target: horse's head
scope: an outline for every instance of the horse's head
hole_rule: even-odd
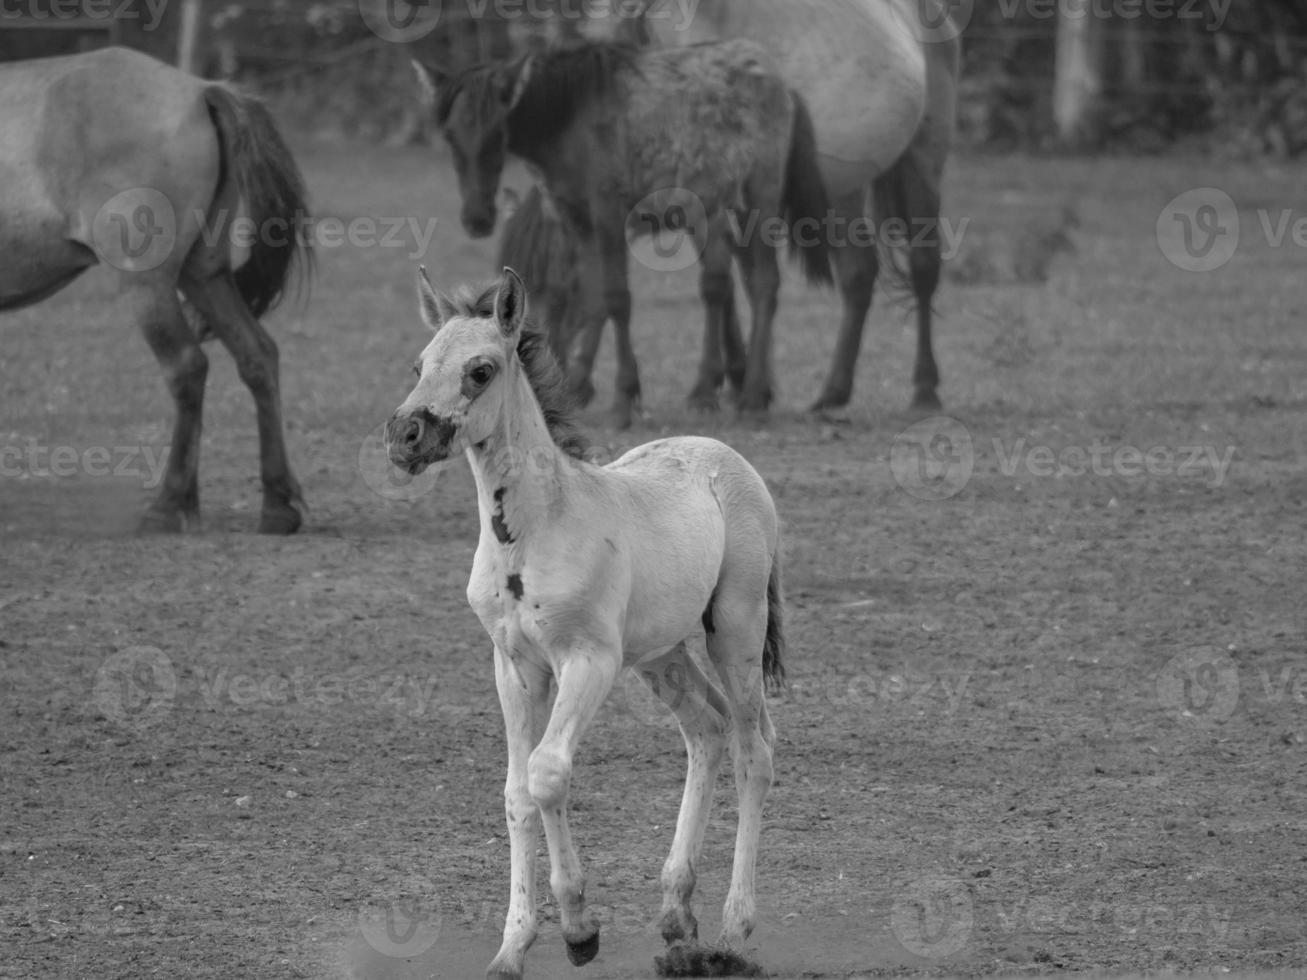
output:
[[[426,100],[434,109],[437,124],[449,147],[458,178],[463,203],[461,220],[466,232],[474,238],[485,238],[493,232],[497,216],[496,199],[508,152],[508,117],[520,98],[529,68],[529,60],[480,66],[452,75],[430,66],[417,65]]]
[[[436,334],[413,366],[419,382],[385,427],[390,461],[414,475],[460,451],[481,444],[492,436],[499,420],[525,318],[527,290],[516,272],[506,268],[493,298],[493,309],[479,309],[475,303],[456,303],[434,289],[424,270],[419,273],[419,295],[422,318]]]

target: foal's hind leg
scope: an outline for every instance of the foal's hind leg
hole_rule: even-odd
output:
[[[158,361],[175,403],[176,413],[166,470],[159,494],[142,519],[141,530],[176,532],[199,529],[198,470],[204,389],[207,376],[208,360],[185,320],[179,300],[171,284],[158,279],[143,283],[126,273],[119,303],[135,317]]]
[[[265,329],[250,313],[229,273],[223,273],[205,281],[183,280],[182,287],[185,295],[201,312],[217,336],[233,356],[239,373],[255,400],[259,428],[261,476],[263,485],[263,506],[259,529],[263,533],[290,534],[300,527],[304,507],[300,487],[289,466],[284,442],[279,385],[279,358],[277,346]]]
[[[638,668],[641,677],[675,714],[687,747],[687,775],[673,842],[662,871],[663,901],[660,928],[664,942],[690,941],[698,938],[698,925],[690,906],[716,779],[725,747],[725,735],[728,725],[728,707],[721,693],[701,671],[682,643],[667,654]]]
[[[851,398],[857,359],[860,351],[866,320],[872,304],[873,292],[879,269],[879,256],[875,244],[862,244],[846,241],[832,249],[833,264],[843,302],[843,314],[837,343],[827,380],[820,395],[811,409],[818,412],[843,407]],[[845,221],[844,227],[851,227],[853,221],[863,219],[865,214],[864,193],[860,192],[837,202],[836,211]]]
[[[720,583],[713,606],[713,630],[707,634],[707,650],[721,680],[733,728],[732,748],[738,803],[738,822],[731,885],[723,910],[722,942],[737,947],[745,941],[756,925],[755,870],[760,833],[762,808],[773,777],[772,752],[775,735],[765,706],[761,657],[764,645],[768,611],[764,578],[760,588],[749,588],[748,576],[741,576],[739,581]]]

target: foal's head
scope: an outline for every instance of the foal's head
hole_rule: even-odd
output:
[[[522,339],[526,309],[526,290],[519,276],[507,267],[497,288],[476,296],[469,294],[453,301],[435,290],[423,270],[418,277],[422,318],[436,334],[413,366],[419,382],[388,424],[386,434],[391,462],[415,475],[456,453],[491,439],[500,420],[506,395],[522,367],[516,352]]]
[[[497,215],[496,199],[508,151],[508,117],[520,100],[529,74],[528,62],[521,62],[478,66],[451,75],[439,69],[418,65],[419,77],[428,100],[435,109],[436,122],[449,146],[459,182],[463,201],[461,220],[466,232],[474,238],[485,238],[493,232]]]

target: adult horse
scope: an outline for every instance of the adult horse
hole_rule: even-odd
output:
[[[923,408],[938,407],[939,375],[932,344],[932,303],[941,271],[940,184],[953,133],[961,31],[949,22],[946,0],[701,0],[692,13],[680,18],[675,3],[646,3],[642,21],[633,19],[630,0],[590,0],[585,21],[569,19],[561,9],[552,18],[514,20],[514,41],[521,47],[556,36],[575,32],[590,37],[650,37],[659,45],[678,46],[728,38],[747,38],[769,50],[786,82],[801,95],[814,120],[821,171],[835,212],[826,227],[843,304],[840,332],[827,381],[813,407],[819,410],[844,406],[851,396],[856,362],[880,264],[882,245],[905,245],[908,268],[901,273],[915,297],[918,329],[913,405]],[[866,223],[869,187],[876,235],[869,235]],[[897,225],[903,236],[887,235]]]
[[[596,339],[608,318],[614,321],[619,364],[616,410],[619,426],[628,425],[641,391],[630,338],[631,299],[627,276],[628,242],[632,221],[651,212],[695,234],[706,316],[705,363],[717,356],[712,378],[701,378],[696,394],[715,401],[731,283],[731,217],[772,226],[775,221],[821,223],[829,207],[817,166],[812,123],[801,99],[787,87],[761,46],[740,39],[677,49],[640,49],[626,42],[583,40],[530,55],[516,63],[480,65],[452,75],[433,68],[425,69],[437,123],[449,144],[463,197],[462,222],[469,235],[486,236],[494,229],[504,157],[509,153],[533,164],[587,265],[599,273],[595,287],[583,290],[582,334]],[[745,272],[753,327],[739,404],[746,410],[765,410],[772,396],[771,337],[780,279],[774,240],[758,234],[734,249]],[[830,262],[824,241],[796,238],[797,253],[810,279],[830,281]],[[572,380],[589,385],[588,373]]]
[[[290,534],[300,527],[303,502],[284,447],[277,346],[257,319],[279,301],[301,246],[296,231],[306,216],[303,180],[269,113],[259,102],[126,49],[110,48],[86,54],[0,65],[0,295],[0,312],[43,301],[93,266],[101,264],[114,279],[116,310],[141,328],[163,371],[177,410],[164,482],[142,523],[145,529],[179,532],[199,525],[198,460],[207,359],[199,343],[213,335],[229,350],[257,405],[263,501],[259,531]],[[200,316],[188,316],[183,303],[189,303]]]

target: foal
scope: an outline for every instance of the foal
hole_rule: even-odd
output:
[[[572,963],[585,964],[598,952],[598,921],[586,907],[582,872],[565,815],[574,751],[623,668],[640,665],[642,675],[682,670],[686,685],[651,685],[676,716],[688,748],[687,780],[670,854],[663,868],[662,936],[670,944],[698,938],[690,904],[716,775],[729,732],[732,740],[739,815],[731,885],[724,907],[722,940],[729,948],[741,945],[755,925],[754,872],[764,797],[771,783],[774,733],[764,702],[764,681],[783,678],[778,520],[771,497],[758,472],[728,446],[706,438],[671,438],[643,445],[602,469],[581,460],[582,442],[567,420],[562,376],[539,335],[525,325],[526,291],[518,275],[507,268],[500,284],[446,298],[420,276],[421,315],[436,334],[415,364],[420,382],[386,426],[390,459],[413,475],[462,451],[471,463],[479,499],[481,534],[466,594],[494,644],[495,674],[507,732],[506,814],[511,847],[511,896],[501,948],[487,971],[492,978],[520,978],[536,929],[536,837],[543,821],[550,857],[552,885]],[[703,632],[714,677],[705,675],[687,648]],[[558,686],[552,712],[547,708],[551,677]]]

